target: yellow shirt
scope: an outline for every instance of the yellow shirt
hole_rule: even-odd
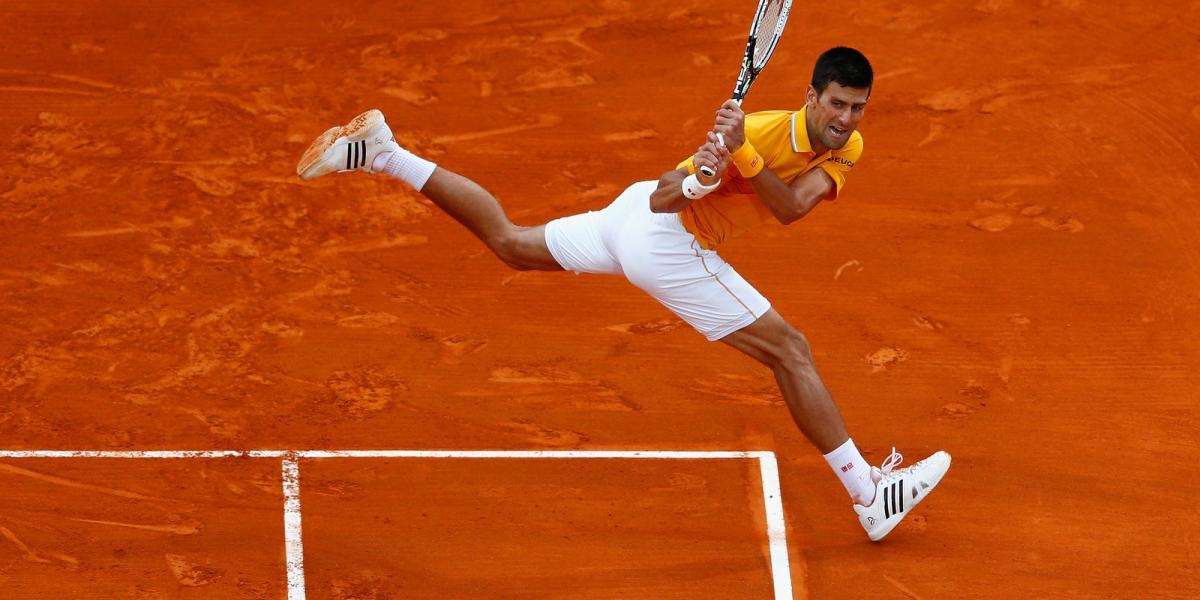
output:
[[[845,176],[853,167],[863,151],[862,135],[855,130],[843,148],[815,156],[806,131],[806,107],[796,111],[764,111],[745,115],[745,131],[747,140],[754,145],[768,167],[783,181],[789,184],[797,177],[815,168],[821,168],[833,179],[835,186],[827,199],[835,199],[845,183]],[[713,249],[721,242],[761,224],[775,220],[770,210],[757,196],[750,182],[741,176],[736,167],[731,165],[724,175],[721,187],[703,198],[694,201],[679,214],[683,225],[706,249]],[[680,163],[677,168],[686,167],[690,173],[695,173],[694,156]]]

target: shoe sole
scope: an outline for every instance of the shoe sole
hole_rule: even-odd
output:
[[[885,523],[884,528],[868,534],[869,539],[874,542],[881,540],[886,536],[910,514],[912,509],[926,498],[940,482],[948,471],[952,462],[952,457],[944,451],[939,451],[930,456],[931,459],[940,455],[945,455],[946,461],[945,467],[930,485],[929,490],[914,504],[906,511],[902,517],[889,525]]]
[[[307,180],[332,172],[326,169],[326,152],[341,140],[356,137],[362,133],[371,131],[385,122],[383,113],[376,109],[371,109],[357,116],[344,126],[331,128],[316,139],[304,153],[297,166],[296,172],[302,179]],[[332,166],[331,171],[337,171],[336,166]],[[340,161],[332,164],[340,164]]]

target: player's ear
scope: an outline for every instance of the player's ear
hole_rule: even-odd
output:
[[[806,94],[806,103],[811,107],[815,107],[818,101],[819,95],[813,86],[811,84],[807,87]]]

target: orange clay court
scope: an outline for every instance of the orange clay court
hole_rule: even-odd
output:
[[[488,187],[521,225],[604,207],[632,181],[655,179],[695,151],[732,84],[755,2],[743,0],[392,3],[68,2],[0,3],[0,462],[0,598],[463,599],[1200,598],[1200,518],[1196,510],[1200,383],[1200,97],[1200,3],[1186,1],[1123,5],[1062,0],[796,4],[779,48],[746,101],[746,111],[799,108],[815,57],[829,46],[854,45],[871,58],[877,78],[862,130],[867,147],[841,195],[791,226],[766,226],[721,246],[721,254],[811,340],[818,367],[867,458],[877,465],[894,445],[912,461],[944,447],[955,464],[934,495],[880,544],[869,543],[823,458],[798,431],[768,370],[699,334],[619,277],[510,271],[459,225],[414,191],[388,178],[346,174],[301,182],[294,164],[314,135],[371,107],[382,109],[401,144]],[[597,458],[594,452],[752,452],[732,458]],[[371,456],[319,455],[319,451],[364,450]],[[465,455],[474,449],[529,454]]]

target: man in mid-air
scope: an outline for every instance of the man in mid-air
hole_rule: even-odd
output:
[[[723,241],[772,220],[787,224],[803,217],[823,200],[836,200],[864,147],[858,127],[872,90],[874,71],[859,51],[841,46],[824,52],[817,60],[804,105],[797,111],[768,111],[745,115],[735,101],[726,102],[717,113],[713,129],[695,154],[654,181],[635,182],[603,210],[561,218],[533,227],[513,225],[496,199],[478,184],[400,148],[378,109],[367,111],[343,127],[333,127],[312,143],[296,171],[305,180],[344,170],[383,173],[406,182],[475,234],[499,259],[515,269],[623,275],[712,341],[720,340],[770,368],[793,417],[806,438],[820,450],[850,496],[862,526],[874,542],[884,537],[939,483],[951,464],[950,455],[941,450],[909,467],[897,469],[903,457],[894,450],[878,469],[868,464],[849,435],[839,411],[816,370],[808,341],[773,309],[768,301],[719,256],[715,248]]]

